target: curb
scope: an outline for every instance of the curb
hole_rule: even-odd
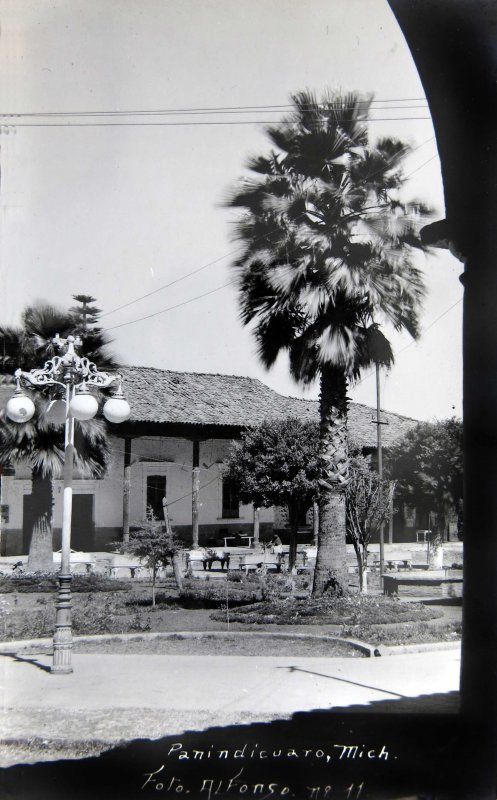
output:
[[[391,656],[405,654],[416,653],[435,652],[447,650],[460,650],[461,644],[461,640],[453,642],[449,641],[418,643],[402,645],[379,645],[380,656]]]
[[[81,643],[102,642],[115,640],[123,642],[137,640],[170,639],[190,639],[211,637],[220,639],[233,637],[240,638],[263,638],[336,642],[348,645],[352,648],[358,650],[368,657],[381,656],[379,649],[374,646],[359,640],[343,638],[336,636],[315,635],[311,634],[260,631],[212,631],[186,632],[176,631],[172,632],[114,634],[86,635],[73,637],[73,644]],[[16,640],[0,642],[0,655],[8,654],[9,650],[20,650],[35,647],[51,647],[53,643],[53,638],[41,638],[28,640]]]
[[[195,639],[208,637],[221,639],[232,637],[286,639],[317,641],[326,641],[342,643],[362,652],[366,657],[392,656],[401,654],[418,653],[455,649],[460,650],[461,642],[435,642],[400,645],[382,645],[376,646],[359,640],[339,637],[310,634],[260,631],[174,631],[171,632],[135,633],[89,635],[75,636],[73,640],[74,644],[81,643],[103,642],[115,640],[124,642],[129,641],[161,639]],[[7,655],[9,651],[27,649],[33,647],[51,647],[53,643],[52,637],[27,640],[16,640],[0,642],[0,655]]]

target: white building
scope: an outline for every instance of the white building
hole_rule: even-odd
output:
[[[127,367],[121,369],[126,394],[132,410],[130,421],[118,426],[111,426],[112,459],[104,478],[97,480],[74,479],[72,546],[76,550],[101,551],[123,537],[123,530],[144,520],[148,505],[161,515],[163,498],[166,497],[172,527],[187,542],[191,542],[195,514],[192,510],[193,482],[199,480],[198,527],[200,544],[253,530],[253,507],[239,504],[233,487],[222,477],[221,465],[229,450],[231,441],[239,437],[242,430],[260,423],[265,419],[296,416],[306,420],[318,420],[318,402],[284,397],[255,379],[235,376],[172,372],[150,368]],[[31,483],[29,467],[15,463],[11,469],[4,469],[2,480],[2,555],[27,553],[31,532]],[[376,410],[351,402],[349,410],[349,435],[352,440],[369,452],[376,450]],[[382,411],[382,438],[386,447],[409,430],[416,421]],[[260,509],[260,534],[262,540],[285,525],[277,509]],[[59,548],[62,513],[62,480],[54,480],[54,548]]]

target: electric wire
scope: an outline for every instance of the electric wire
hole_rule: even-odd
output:
[[[176,279],[130,301],[101,314],[101,317],[106,317],[133,304],[156,294],[187,278],[192,276],[237,253],[237,250],[232,250],[217,258],[181,276]],[[417,151],[430,142],[434,141],[435,137],[434,135],[415,147],[410,151],[409,155]],[[374,177],[382,171],[382,167],[367,175],[365,180]],[[437,153],[432,158],[410,173],[406,178],[407,178],[427,163],[437,156]],[[269,234],[264,236],[259,239],[267,238]]]
[[[1,128],[6,131],[18,128],[85,128],[90,127],[94,128],[105,127],[180,127],[213,126],[272,125],[293,125],[293,120],[265,120],[257,119],[255,120],[217,120],[166,122],[77,122],[39,122],[30,123],[16,122],[0,123]],[[431,121],[431,116],[403,116],[401,117],[368,117],[360,122],[389,122],[412,121]],[[337,119],[338,123],[350,121],[346,119]]]
[[[421,334],[425,333],[429,330],[440,320],[444,317],[452,310],[462,302],[462,298],[461,298],[444,311],[429,324],[422,328]],[[418,340],[413,339],[400,349],[394,352],[393,354],[395,358],[409,348],[418,343]],[[374,369],[366,374],[358,380],[353,382],[354,387],[359,385],[376,374],[376,370]]]
[[[172,310],[186,305],[235,284],[237,279],[234,279],[218,287],[179,303],[161,310],[133,320],[109,327],[106,329],[110,331],[135,324],[142,321],[147,320],[165,313]]]
[[[0,117],[19,118],[100,116],[122,116],[196,114],[254,113],[259,111],[271,113],[278,112],[295,111],[295,106],[291,103],[285,104],[263,104],[223,106],[144,109],[78,110],[67,111],[5,112],[0,112]],[[370,104],[374,110],[386,110],[427,108],[426,98],[395,98],[393,99],[371,99]],[[355,110],[355,105],[343,106],[343,110]],[[406,101],[418,104],[414,106],[405,106]],[[308,104],[303,104],[301,108],[313,108]],[[399,106],[395,106],[391,103],[403,103]],[[382,107],[382,103],[390,104]]]
[[[133,320],[108,327],[109,331],[114,330],[146,320],[183,306],[235,284],[238,280],[234,279],[227,283],[196,296],[182,302]],[[151,292],[101,315],[105,316],[132,305],[136,302],[151,296],[176,283],[199,272],[237,252],[238,251],[232,251],[207,264],[202,266],[195,270],[182,276],[168,284],[159,287]],[[406,178],[409,177],[434,159],[439,156],[436,154],[410,173]],[[367,176],[368,179],[372,177],[377,173],[372,173]],[[351,214],[346,217],[360,216],[358,214]],[[271,234],[267,234],[260,239],[265,238]],[[431,137],[425,144],[435,137]]]

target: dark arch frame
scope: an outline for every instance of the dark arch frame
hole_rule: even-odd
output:
[[[495,798],[497,737],[497,340],[496,331],[497,281],[497,240],[495,233],[497,218],[497,4],[491,0],[388,0],[407,41],[424,87],[433,120],[441,162],[447,218],[424,230],[426,242],[449,248],[464,264],[463,382],[463,406],[465,485],[464,510],[465,523],[463,629],[461,683],[461,718],[465,739],[461,744],[465,749],[467,785],[461,788],[467,798]]]

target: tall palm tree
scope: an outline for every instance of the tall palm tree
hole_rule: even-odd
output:
[[[398,195],[403,183],[401,164],[409,149],[405,143],[387,137],[371,145],[366,122],[372,98],[327,93],[320,102],[308,91],[293,95],[293,112],[279,124],[266,129],[274,148],[267,156],[252,157],[248,164],[252,177],[241,180],[226,202],[228,206],[242,211],[235,224],[234,237],[243,247],[233,266],[237,277],[242,323],[253,327],[260,358],[269,369],[283,350],[288,352],[291,375],[304,384],[320,379],[320,447],[322,467],[318,551],[313,590],[316,595],[331,587],[344,591],[347,586],[344,495],[348,480],[347,393],[349,381],[357,379],[361,371],[375,362],[388,367],[394,361],[391,345],[379,326],[384,323],[418,336],[418,311],[424,294],[423,278],[412,257],[412,248],[421,248],[417,226],[430,211],[420,202],[403,203]]]
[[[0,414],[0,463],[25,462],[32,470],[31,519],[32,530],[29,549],[28,568],[32,571],[53,569],[52,522],[53,497],[52,479],[62,477],[64,454],[64,431],[63,420],[53,415],[54,402],[60,397],[53,386],[37,390],[35,398],[36,413],[30,421],[21,425],[10,421],[2,410]],[[74,315],[44,303],[39,303],[24,309],[20,328],[0,327],[0,370],[4,380],[8,380],[17,368],[27,371],[40,366],[56,354],[52,339],[58,333],[63,337],[74,333]],[[77,422],[75,433],[75,467],[82,478],[101,477],[105,471],[109,453],[104,421]],[[99,367],[112,368],[116,364],[107,349],[109,341],[102,329],[93,327],[88,338],[83,340],[80,352],[98,363]]]

